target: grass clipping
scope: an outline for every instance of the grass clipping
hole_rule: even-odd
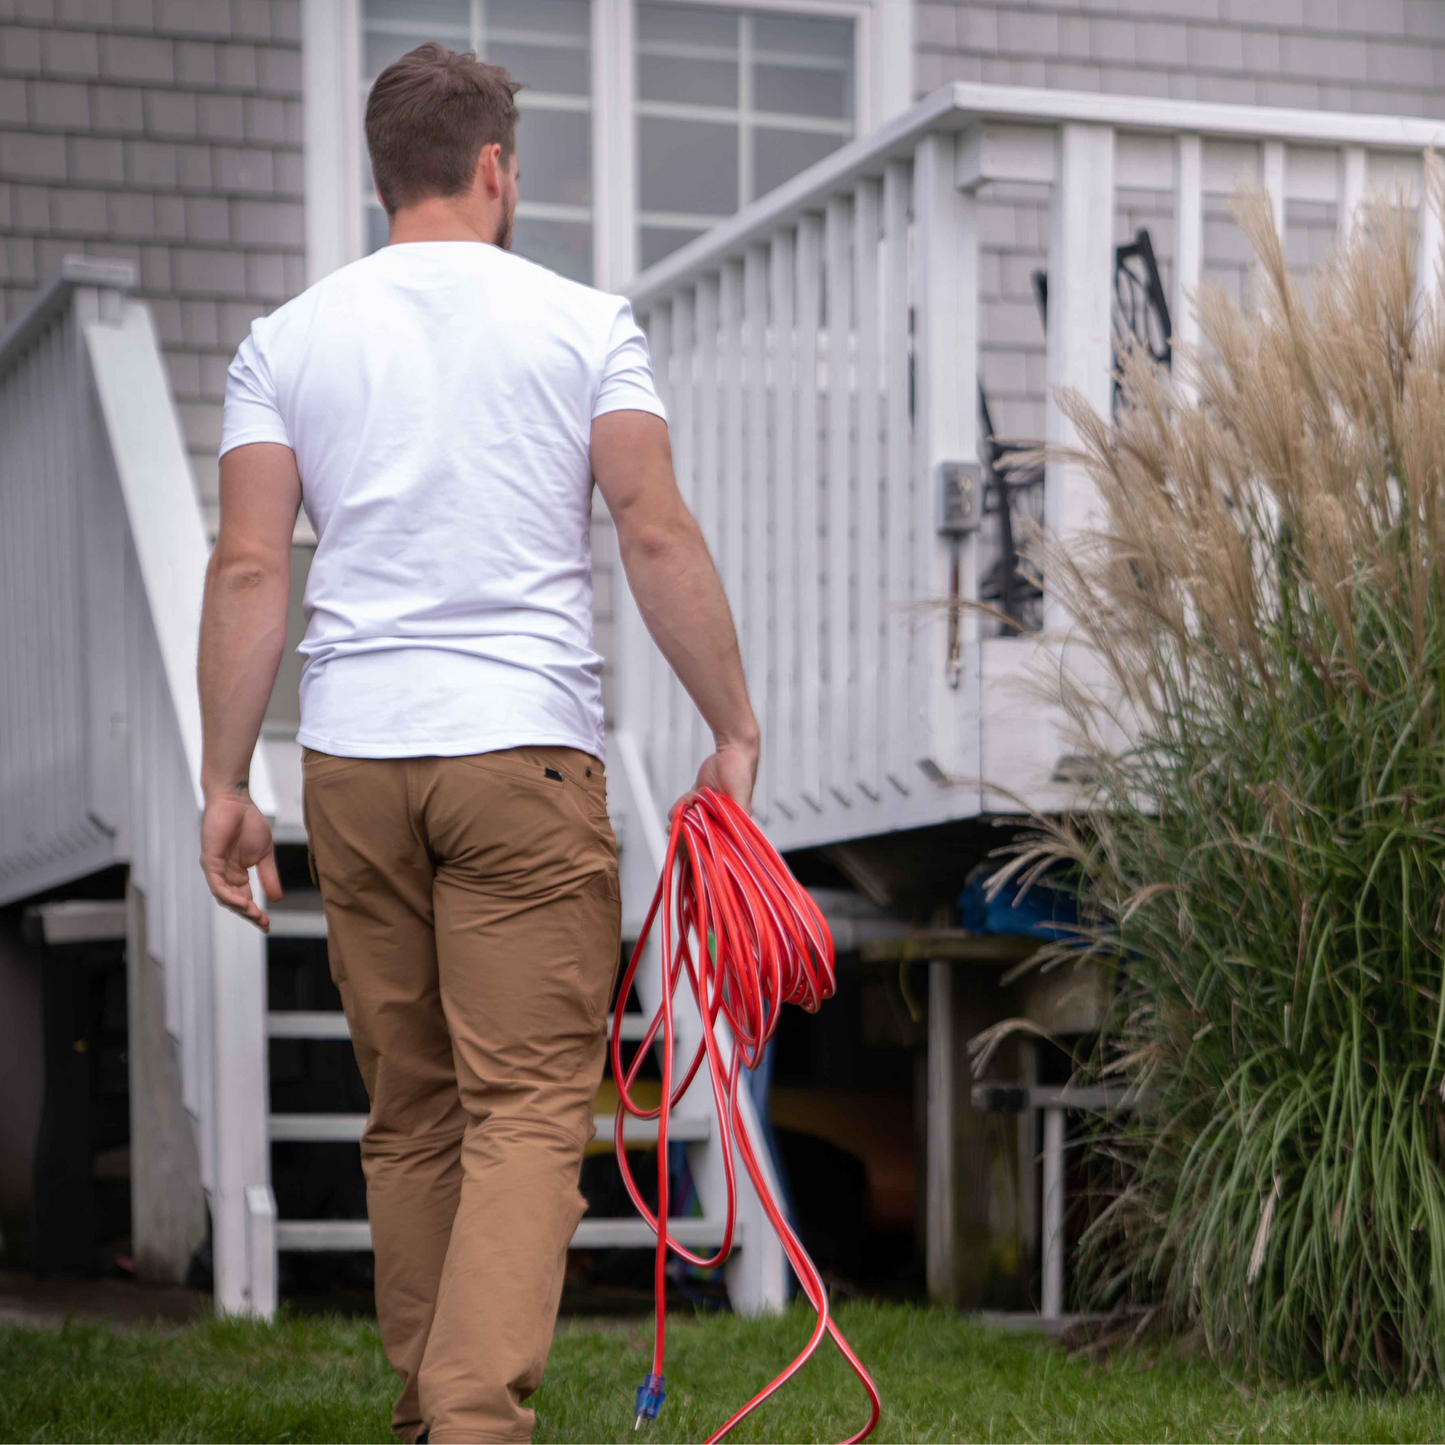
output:
[[[1258,258],[1250,312],[1208,289],[1197,300],[1204,345],[1187,363],[1190,392],[1137,356],[1124,360],[1121,405],[1111,426],[1074,396],[1065,400],[1107,527],[1064,548],[1042,542],[1035,559],[1106,679],[1065,688],[1067,709],[1094,744],[1099,792],[1088,810],[1045,824],[1015,865],[1019,876],[1064,857],[1081,871],[1104,944],[1129,962],[1094,1072],[1126,1086],[1137,1107],[1107,1120],[1095,1157],[1110,1178],[1090,1212],[1079,1283],[1091,1306],[1141,1306],[1202,1335],[1214,1355],[1271,1377],[1408,1388],[1445,1383],[1445,979],[1445,320],[1434,284],[1418,289],[1416,222],[1401,202],[1369,202],[1350,239],[1313,276],[1309,307],[1287,272],[1267,199],[1247,192],[1235,204]],[[1130,745],[1108,748],[1123,716]]]

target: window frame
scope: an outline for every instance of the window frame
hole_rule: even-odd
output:
[[[305,102],[305,173],[308,284],[365,254],[361,158],[363,140],[356,97],[362,76],[361,0],[302,0]],[[591,45],[592,239],[593,285],[619,291],[637,275],[638,211],[635,88],[636,0],[591,0]],[[912,0],[667,0],[671,3],[848,19],[854,23],[854,135],[865,133],[912,102]]]
[[[752,102],[746,70],[753,56],[740,48],[738,104],[734,107],[695,106],[685,103],[640,99],[635,74],[627,101],[631,108],[632,136],[638,155],[641,151],[641,119],[656,116],[715,122],[737,130],[738,188],[744,195],[743,206],[757,199],[750,131],[761,123],[800,133],[832,134],[844,145],[868,128],[862,119],[867,109],[869,90],[867,68],[871,47],[866,32],[872,9],[865,0],[824,0],[820,3],[802,5],[782,0],[767,0],[761,4],[748,0],[661,0],[673,8],[693,7],[734,12],[740,40],[752,30],[742,25],[743,16],[764,13],[848,21],[852,28],[852,86],[848,117],[837,119],[759,111]],[[632,229],[635,237],[649,224],[662,228],[701,233],[738,212],[739,205],[722,217],[647,211],[640,203],[640,182],[632,210]],[[635,61],[639,50],[635,43],[631,52]],[[688,233],[679,245],[694,238]],[[627,261],[637,264],[635,253]]]

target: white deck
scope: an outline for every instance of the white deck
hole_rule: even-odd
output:
[[[940,467],[977,462],[979,202],[997,185],[1050,187],[1048,387],[1075,389],[1103,413],[1111,402],[1111,293],[1120,190],[1173,194],[1173,314],[1179,339],[1195,338],[1189,302],[1206,265],[1205,201],[1254,176],[1269,190],[1282,228],[1287,201],[1330,202],[1346,229],[1367,187],[1396,181],[1418,196],[1424,150],[1445,140],[1445,122],[954,84],[833,155],[662,262],[631,287],[669,410],[679,479],[713,549],[736,617],[765,744],[757,805],[768,833],[780,847],[827,843],[994,811],[1053,810],[1068,803],[1069,732],[1028,680],[1057,662],[1068,620],[1047,606],[1050,636],[1003,637],[967,608],[993,559],[979,530],[940,531]],[[618,733],[633,740],[658,798],[680,793],[707,747],[702,723],[629,610],[620,629]],[[1077,468],[1051,463],[1045,480],[1045,527],[1062,539],[1096,522],[1093,489]],[[1074,439],[1061,410],[1049,402],[1045,440],[1062,444]],[[1426,207],[1423,241],[1434,267],[1440,243],[1438,218]]]

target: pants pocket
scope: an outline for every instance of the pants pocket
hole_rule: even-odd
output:
[[[612,992],[620,967],[621,933],[621,902],[618,876],[615,869],[609,869],[591,876],[581,889],[577,909],[578,931],[576,954],[577,984],[590,1027],[601,1030],[605,1024]]]

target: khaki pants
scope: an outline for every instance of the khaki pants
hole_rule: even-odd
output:
[[[602,765],[590,755],[561,747],[529,747],[457,758],[351,759],[306,751],[304,799],[313,866],[327,916],[331,972],[340,991],[371,1107],[361,1146],[375,1256],[377,1316],[387,1356],[403,1380],[392,1426],[408,1442],[427,1429],[432,1442],[530,1441],[535,1414],[523,1404],[541,1381],[558,1309],[568,1243],[585,1209],[577,1182],[604,1060],[606,1014],[619,959],[620,908],[615,841],[609,825]]]

